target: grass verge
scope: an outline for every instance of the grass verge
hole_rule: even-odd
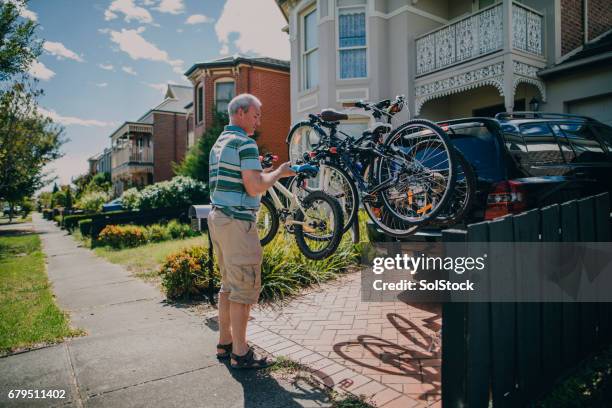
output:
[[[183,248],[197,245],[208,246],[208,242],[206,236],[201,236],[180,240],[173,240],[147,244],[139,247],[116,250],[109,247],[98,247],[93,250],[97,255],[113,263],[123,265],[132,273],[136,276],[142,279],[159,283],[159,272],[160,266],[168,255]],[[76,233],[74,238],[79,239]]]
[[[8,216],[4,216],[0,217],[0,225],[9,225],[25,223],[33,221],[32,220],[32,216],[30,213],[27,217],[23,217],[19,216],[13,218],[12,222],[9,223],[9,218]]]
[[[53,343],[60,342],[63,338],[82,334],[82,331],[70,328],[68,317],[56,304],[50,286],[45,269],[45,262],[39,236],[31,233],[10,233],[0,235],[0,354],[4,354],[30,347],[40,343]]]

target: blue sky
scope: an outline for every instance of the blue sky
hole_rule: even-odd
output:
[[[194,63],[238,53],[289,59],[289,38],[281,29],[286,23],[273,0],[31,0],[21,13],[23,17],[36,20],[39,25],[38,35],[45,40],[44,51],[30,71],[38,78],[45,93],[40,101],[41,109],[66,128],[65,136],[71,140],[63,148],[65,156],[52,164],[49,169],[59,177],[59,182],[66,183],[74,176],[86,172],[87,158],[109,146],[109,134],[125,120],[135,120],[152,107],[160,103],[167,83],[190,84],[182,74]]]

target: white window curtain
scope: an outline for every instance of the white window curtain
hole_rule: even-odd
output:
[[[362,7],[352,8],[340,8],[338,14],[339,52],[340,78],[343,79],[367,77],[366,40],[366,22],[365,9]]]
[[[215,92],[216,101],[215,101],[217,112],[227,112],[227,108],[229,103],[234,96],[234,82],[216,82],[216,88]]]
[[[303,82],[302,89],[305,90],[312,89],[318,85],[318,31],[316,16],[316,9],[313,9],[303,16],[303,47],[302,52]]]

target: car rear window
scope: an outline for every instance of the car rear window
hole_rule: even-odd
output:
[[[505,178],[505,174],[496,139],[487,126],[482,123],[465,123],[461,124],[451,125],[449,134],[454,145],[473,166],[479,178],[494,180],[500,180]]]
[[[607,156],[595,135],[591,125],[584,123],[562,123],[559,126],[564,135],[566,136],[576,156],[575,161],[578,162],[598,162],[607,160]]]
[[[549,126],[545,123],[535,123],[531,124],[524,124],[520,126],[520,130],[526,145],[527,151],[527,155],[531,164],[535,166],[564,164],[565,162],[558,143]]]

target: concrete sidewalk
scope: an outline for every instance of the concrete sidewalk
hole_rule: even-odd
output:
[[[130,275],[127,271],[96,256],[88,249],[79,247],[73,239],[54,225],[34,214],[32,226],[41,236],[48,263],[48,273],[59,306],[69,313],[72,326],[87,330],[88,336],[70,339],[61,344],[6,357],[0,359],[0,406],[140,407],[314,407],[331,405],[321,391],[304,383],[288,384],[261,373],[245,371],[236,372],[215,359],[217,333],[203,323],[201,318],[185,310],[165,303],[165,299],[156,288]],[[10,389],[33,390],[65,390],[65,399],[33,399],[7,400],[7,394]]]

